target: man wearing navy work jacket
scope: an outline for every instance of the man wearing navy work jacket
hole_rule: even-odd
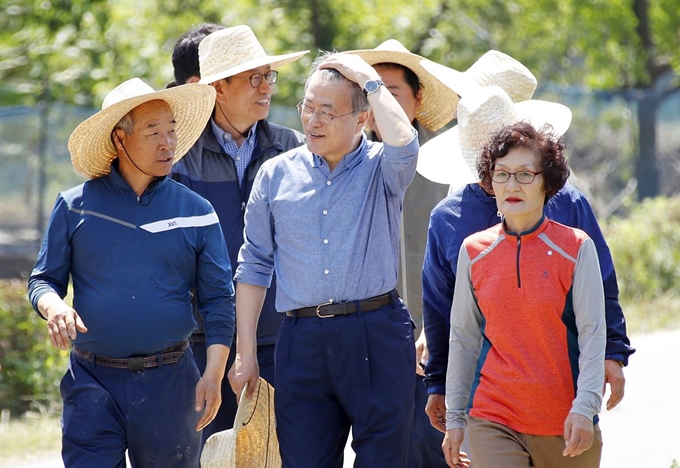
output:
[[[199,26],[178,40],[173,57],[176,80],[200,81],[211,85],[216,91],[215,107],[211,118],[198,140],[183,159],[174,167],[172,177],[206,198],[212,203],[220,219],[232,264],[236,265],[238,251],[243,243],[244,211],[256,174],[263,162],[304,143],[304,137],[297,131],[267,121],[278,68],[303,56],[308,51],[279,55],[267,55],[251,29],[244,25],[227,28],[208,24]],[[257,333],[258,343],[258,360],[263,378],[274,386],[274,343],[281,319],[273,307],[276,291],[273,287],[267,295]],[[211,434],[232,428],[237,407],[237,399],[225,378],[222,391],[223,403],[216,418],[202,433],[205,441]],[[201,372],[205,365],[205,339],[202,326],[192,336],[192,347]],[[196,69],[200,70],[200,77],[192,75]],[[233,354],[226,367],[232,367]]]

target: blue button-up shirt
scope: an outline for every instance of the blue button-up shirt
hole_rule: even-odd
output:
[[[251,128],[241,147],[239,147],[231,135],[220,128],[212,118],[211,121],[211,127],[223,151],[233,159],[235,164],[239,183],[241,186],[246,169],[252,158],[253,152],[257,142],[256,131],[257,121]]]
[[[245,213],[245,242],[239,254],[239,265],[235,277],[235,281],[266,287],[270,286],[273,270],[277,277],[276,307],[279,312],[329,302],[360,300],[389,292],[396,287],[399,256],[400,217],[405,191],[415,174],[418,148],[417,134],[414,129],[414,138],[404,147],[396,147],[367,141],[365,136],[356,150],[344,156],[332,172],[324,159],[312,153],[304,146],[290,151],[265,163],[258,172]]]

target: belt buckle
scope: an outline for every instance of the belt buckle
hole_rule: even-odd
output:
[[[135,356],[137,357],[132,357],[128,359],[128,370],[132,372],[137,372],[142,371],[144,370],[144,366],[143,357],[141,356]]]
[[[325,306],[332,305],[334,304],[334,300],[330,300],[330,301],[320,304],[316,307],[316,314],[319,318],[323,319],[330,318],[334,317],[336,315],[321,315],[320,312],[320,308]]]

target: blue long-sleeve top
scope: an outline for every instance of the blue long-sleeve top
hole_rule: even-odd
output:
[[[495,198],[489,195],[477,184],[469,184],[451,194],[437,205],[431,214],[423,270],[423,306],[424,328],[428,345],[429,359],[426,365],[426,384],[429,394],[444,394],[449,345],[450,316],[456,279],[456,270],[459,251],[464,239],[472,234],[486,229],[500,222]],[[545,206],[544,211],[547,217],[562,224],[584,230],[594,242],[596,247],[603,281],[607,333],[606,358],[620,361],[627,366],[628,356],[634,352],[626,333],[625,320],[618,299],[619,291],[611,254],[592,210],[584,196],[568,182]]]
[[[36,312],[39,298],[47,292],[55,292],[62,298],[66,295],[70,275],[73,285],[73,306],[89,330],[78,334],[73,343],[98,355],[121,358],[158,352],[188,337],[196,325],[192,312],[191,293],[194,286],[199,310],[204,319],[207,345],[220,344],[231,346],[234,332],[234,292],[229,258],[218,218],[209,202],[182,185],[166,178],[154,182],[140,198],[119,174],[114,163],[110,174],[84,183],[58,195],[29,284],[29,297]]]
[[[417,133],[414,129],[414,138],[402,148],[367,141],[365,136],[356,150],[344,156],[332,172],[324,159],[312,153],[304,146],[290,151],[263,164],[256,178],[245,213],[245,242],[239,254],[239,264],[235,277],[236,281],[268,288],[275,270],[277,281],[276,307],[279,312],[330,302],[359,300],[386,293],[396,287],[401,210],[405,192],[415,173],[418,148]]]

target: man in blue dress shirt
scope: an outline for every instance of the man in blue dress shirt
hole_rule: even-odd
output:
[[[284,314],[275,350],[277,396],[275,406],[279,442],[284,467],[342,467],[344,446],[351,426],[354,446],[357,467],[408,467],[412,420],[415,358],[412,323],[407,309],[396,293],[400,221],[404,194],[415,173],[418,148],[417,134],[399,104],[382,83],[377,72],[357,55],[334,54],[317,59],[305,87],[305,98],[298,106],[308,144],[262,164],[254,184],[245,214],[245,243],[240,252],[237,273],[237,353],[232,386],[239,390],[248,381],[251,389],[258,376],[256,353],[256,327],[264,297],[275,271],[277,280],[276,309]],[[368,142],[362,132],[371,109],[384,143]]]

